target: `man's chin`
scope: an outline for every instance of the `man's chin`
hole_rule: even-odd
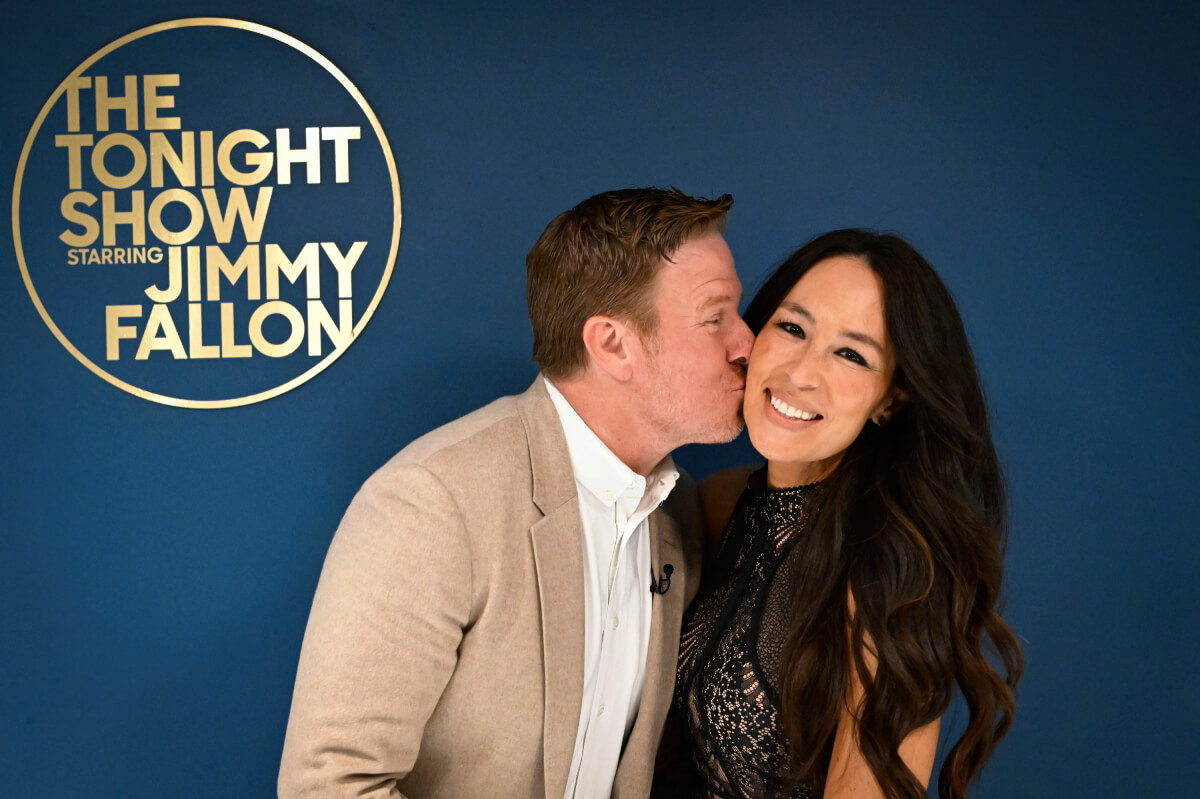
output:
[[[744,422],[740,410],[735,419],[719,427],[715,427],[711,430],[711,434],[694,443],[716,444],[721,444],[728,443],[737,438],[740,434],[744,427]]]

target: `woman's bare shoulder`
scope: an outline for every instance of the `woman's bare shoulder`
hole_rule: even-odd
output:
[[[705,520],[711,552],[716,549],[738,499],[746,487],[748,478],[760,466],[748,465],[723,469],[709,475],[699,486],[699,497]]]

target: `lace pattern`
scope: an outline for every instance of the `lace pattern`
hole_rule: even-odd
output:
[[[684,621],[674,703],[685,721],[691,756],[705,799],[808,799],[812,792],[802,786],[785,794],[781,778],[789,766],[788,748],[780,730],[777,686],[780,654],[786,634],[795,574],[787,556],[808,522],[808,506],[814,486],[767,490],[764,469],[752,475],[726,529],[714,569],[710,570],[700,597]]]

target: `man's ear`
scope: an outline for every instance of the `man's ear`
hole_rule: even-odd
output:
[[[626,323],[608,316],[597,315],[588,318],[584,324],[582,334],[584,343],[589,355],[590,362],[618,382],[627,382],[633,375],[638,340],[636,332]]]
[[[883,427],[893,415],[905,406],[909,399],[908,393],[901,388],[893,387],[871,416],[871,420],[877,425]]]

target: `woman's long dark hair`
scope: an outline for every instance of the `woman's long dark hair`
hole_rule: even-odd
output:
[[[797,251],[776,270],[751,302],[744,319],[757,335],[808,268],[833,255],[854,255],[866,262],[882,278],[886,327],[895,359],[894,384],[908,394],[908,402],[881,427],[869,422],[822,485],[811,526],[798,543],[795,603],[780,668],[781,716],[792,754],[794,778],[822,792],[851,668],[866,692],[858,711],[857,743],[885,795],[894,799],[927,795],[898,754],[899,743],[910,733],[940,717],[950,705],[956,684],[970,712],[967,727],[945,759],[937,781],[941,799],[965,799],[967,787],[1011,724],[1015,706],[1014,689],[1023,669],[1023,654],[1013,634],[998,615],[1008,521],[1006,496],[976,365],[959,314],[950,293],[927,261],[900,237],[859,230],[841,230],[822,235]],[[865,658],[868,647],[877,660],[873,673]],[[855,612],[849,613],[848,595],[853,594]]]

